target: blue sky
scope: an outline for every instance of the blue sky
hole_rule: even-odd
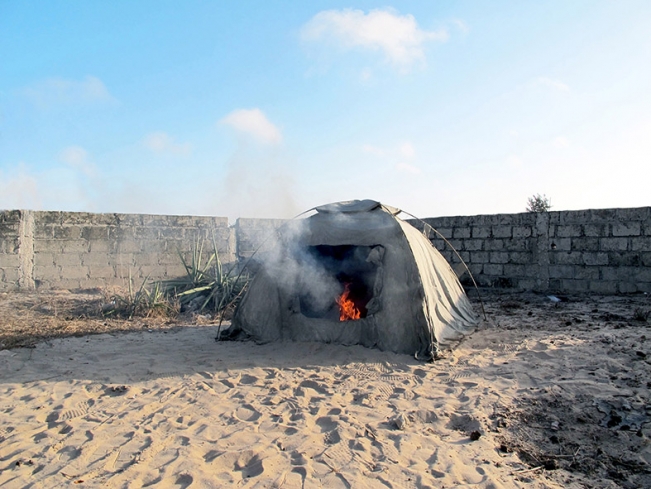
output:
[[[216,215],[230,217],[289,217],[321,203],[360,198],[376,199],[423,217],[522,212],[530,195],[547,194],[555,209],[651,206],[651,1],[402,1],[398,3],[313,1],[308,2],[126,1],[33,1],[0,0],[0,209],[26,208],[49,210]]]

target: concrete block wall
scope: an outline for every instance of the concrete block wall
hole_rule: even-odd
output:
[[[236,253],[239,260],[245,260],[251,257],[255,253],[264,252],[264,243],[271,244],[277,235],[275,231],[285,225],[289,221],[281,219],[270,219],[238,218],[234,227],[235,229]]]
[[[0,288],[2,288],[2,284],[11,283],[18,285],[21,277],[23,273],[20,252],[20,244],[22,213],[21,211],[15,210],[0,213]]]
[[[214,239],[222,260],[228,263],[235,261],[233,231],[229,228],[227,218],[215,217],[171,216],[124,214],[104,214],[34,211],[5,211],[0,214],[0,236],[1,250],[9,251],[0,255],[0,288],[57,288],[76,289],[128,284],[129,276],[138,287],[146,278],[157,280],[185,275],[179,252],[189,261],[194,246],[203,239],[204,255],[212,251]],[[12,255],[18,255],[19,264],[15,267],[16,259]]]
[[[178,250],[188,257],[197,239],[205,238],[204,249],[210,252],[214,235],[222,261],[227,263],[244,262],[266,240],[273,240],[274,231],[288,221],[275,219],[240,219],[230,228],[226,218],[208,217],[18,211],[2,211],[0,215],[0,290],[11,288],[85,288],[126,284],[130,273],[136,282],[147,277],[154,280],[182,276],[185,272],[178,256]],[[440,235],[427,230],[421,221],[409,221],[416,227],[430,233],[431,242],[454,266],[464,259],[479,285],[563,293],[579,292],[610,293],[651,292],[651,207],[626,209],[607,209],[572,211],[428,218],[424,221],[435,228]],[[456,249],[459,255],[452,251],[448,243]]]
[[[458,252],[460,256],[468,265],[476,281],[483,286],[512,287],[519,289],[547,291],[564,293],[589,292],[609,294],[620,293],[651,292],[651,207],[638,208],[561,211],[536,214],[530,213],[478,216],[466,216],[431,218],[423,220],[439,231]],[[459,258],[440,236],[432,236],[432,242],[452,264],[460,262]],[[425,229],[421,222],[411,221],[419,229]]]

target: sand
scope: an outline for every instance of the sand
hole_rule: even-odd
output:
[[[441,359],[427,364],[410,357],[363,348],[310,343],[282,343],[259,345],[249,342],[215,342],[216,326],[210,325],[46,340],[30,348],[0,349],[0,486],[8,488],[107,487],[211,488],[215,487],[362,488],[476,487],[480,488],[651,487],[650,463],[651,379],[650,323],[633,319],[635,310],[649,305],[648,298],[593,298],[555,304],[543,295],[516,294],[488,297],[488,317],[481,329]]]

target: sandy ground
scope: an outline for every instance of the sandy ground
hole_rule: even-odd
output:
[[[257,344],[214,341],[216,325],[151,328],[138,324],[134,331],[40,340],[32,347],[0,350],[0,484],[3,488],[112,487],[156,487],[417,488],[468,487],[491,488],[562,488],[651,487],[651,402],[649,396],[651,384],[651,321],[641,320],[651,303],[648,296],[575,298],[555,304],[543,295],[491,293],[485,299],[488,319],[475,334],[434,363],[422,363],[408,356],[362,348],[309,343]]]

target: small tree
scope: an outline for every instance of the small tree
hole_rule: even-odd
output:
[[[552,207],[550,199],[544,195],[536,194],[528,199],[526,210],[528,212],[539,213],[548,212]]]

